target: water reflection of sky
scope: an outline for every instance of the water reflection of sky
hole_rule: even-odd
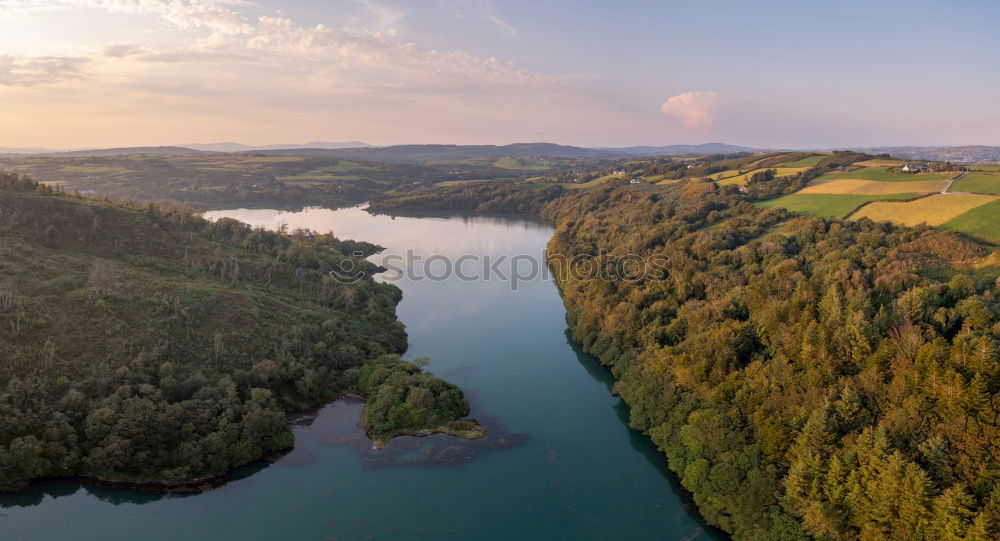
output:
[[[419,247],[420,252],[429,255],[435,254],[455,258],[465,254],[516,254],[525,244],[524,232],[537,237],[543,247],[552,230],[551,226],[525,219],[497,218],[485,216],[417,217],[374,215],[365,212],[362,206],[335,210],[310,206],[300,211],[285,211],[270,209],[241,209],[209,211],[204,214],[208,218],[231,217],[247,223],[272,229],[285,225],[290,229],[302,228],[324,233],[332,233],[339,238],[361,240],[379,244],[387,248],[387,253],[404,253],[408,248]],[[517,230],[520,234],[507,237],[485,234],[475,226],[487,224],[493,229]],[[457,228],[456,223],[463,223],[465,227]]]
[[[508,260],[497,267],[510,279],[511,275],[510,256],[527,256],[537,262],[539,273],[544,269],[544,247],[552,232],[552,227],[544,223],[522,218],[439,214],[435,215],[403,216],[372,215],[359,206],[335,210],[310,206],[300,211],[287,211],[271,209],[237,209],[209,211],[204,214],[209,219],[229,217],[254,225],[276,230],[284,225],[290,230],[307,229],[322,233],[331,233],[340,238],[371,242],[384,247],[385,251],[370,258],[373,262],[381,264],[384,257],[408,257],[409,252],[423,259],[412,266],[412,275],[392,282],[404,290],[404,298],[398,310],[412,337],[420,331],[441,324],[442,320],[472,316],[502,298],[519,292],[529,294],[534,288],[555,286],[542,282],[540,275],[526,281],[519,281],[514,292],[512,281],[499,279],[495,274],[489,282],[481,279],[465,281],[454,275],[448,277],[450,295],[440,295],[441,289],[434,287],[427,273],[439,275],[444,265],[438,261],[425,265],[425,261],[432,256],[445,257],[453,263],[463,256],[474,256],[478,258],[462,264],[462,271],[468,276],[483,277],[485,265],[496,261],[497,256],[507,256]],[[528,274],[532,264],[521,263],[522,276]],[[390,260],[398,268],[402,266],[399,260]],[[509,235],[498,235],[497,231],[508,231]],[[412,351],[423,349],[418,342]]]

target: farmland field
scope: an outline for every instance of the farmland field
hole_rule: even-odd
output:
[[[703,177],[712,179],[713,180],[722,180],[728,178],[739,176],[746,173],[744,171],[735,169],[728,170],[719,172],[708,175],[703,175]]]
[[[726,171],[711,175],[711,178],[715,180],[721,185],[743,185],[749,177],[756,173],[762,172],[768,169],[774,169],[776,173],[776,177],[790,176],[809,169],[809,167],[768,167],[746,171],[741,174],[735,170]]]
[[[506,169],[529,170],[545,170],[550,168],[556,163],[550,161],[534,159],[507,157],[503,157],[491,163],[493,167]]]
[[[909,202],[874,202],[860,209],[851,219],[869,218],[877,222],[882,221],[889,221],[904,225],[916,225],[922,223],[935,226],[943,224],[975,208],[997,200],[997,196],[969,194],[939,194]]]
[[[825,155],[816,155],[803,158],[795,161],[787,162],[783,162],[775,165],[776,168],[785,168],[789,167],[796,168],[802,167],[809,168],[816,166],[822,159],[826,157]]]
[[[571,184],[564,184],[565,187],[572,189],[588,188],[602,184],[612,179],[621,178],[625,175],[617,174],[609,174],[589,181],[577,184],[569,183]]]
[[[470,180],[456,180],[444,181],[436,183],[435,182],[435,186],[443,187],[461,185],[475,184],[477,183],[490,182],[490,179],[472,179]]]
[[[982,173],[974,172],[968,174],[964,177],[953,184],[952,191],[959,192],[968,192],[992,194],[1000,194],[1000,173]]]
[[[286,163],[306,160],[304,157],[296,156],[250,156],[240,159],[244,163]]]
[[[910,193],[931,193],[941,191],[946,185],[946,180],[917,180],[905,182],[889,182],[855,179],[832,179],[825,176],[814,180],[804,188],[797,193],[806,194],[846,194],[869,195],[881,195],[905,192]]]
[[[995,243],[1000,243],[1000,200],[996,200],[968,211],[942,224],[942,228],[949,229],[969,235],[973,237]]]
[[[871,180],[887,182],[909,182],[917,180],[943,180],[952,178],[958,174],[953,172],[935,173],[906,173],[889,171],[886,167],[867,167],[850,171],[830,173],[823,175],[820,179],[854,179]]]
[[[875,200],[894,199],[904,200],[919,197],[917,193],[903,193],[879,195],[837,194],[809,194],[798,193],[759,203],[758,205],[765,208],[785,208],[789,210],[806,214],[813,214],[825,217],[842,217],[852,212],[862,205]]]
[[[859,162],[854,164],[863,167],[895,167],[904,165],[906,163],[904,160],[888,159],[883,159],[878,158]]]
[[[67,166],[61,168],[61,172],[74,173],[110,174],[120,174],[129,172],[129,170],[121,167],[101,166],[75,165]]]

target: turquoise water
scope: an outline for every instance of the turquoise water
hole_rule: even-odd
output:
[[[412,276],[393,282],[405,292],[398,312],[410,335],[408,358],[430,357],[429,370],[463,387],[473,405],[473,415],[490,428],[490,439],[472,442],[444,436],[397,438],[384,449],[375,451],[356,425],[360,403],[341,399],[295,427],[296,449],[276,463],[244,469],[222,487],[194,496],[161,496],[118,490],[104,490],[68,482],[45,483],[26,493],[0,497],[0,540],[316,539],[429,539],[438,540],[543,539],[717,539],[720,535],[706,528],[683,500],[651,442],[627,426],[628,409],[610,393],[611,377],[594,359],[580,352],[568,337],[563,306],[555,284],[541,276],[512,286],[509,280],[429,279],[422,271],[443,274],[443,261],[425,268],[416,265]],[[548,225],[515,218],[371,216],[357,208],[336,210],[315,209],[293,212],[254,209],[211,212],[270,227],[305,227],[384,245],[388,255],[445,256],[529,256],[539,260],[552,230]],[[476,275],[477,264],[463,264],[464,275]],[[531,264],[523,264],[522,275],[529,274]]]

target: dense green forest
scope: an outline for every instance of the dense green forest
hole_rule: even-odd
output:
[[[752,195],[704,182],[643,189],[601,188],[550,202],[542,212],[560,225],[549,244],[550,255],[588,254],[611,261],[627,254],[662,254],[669,258],[667,280],[580,280],[564,269],[558,277],[575,338],[614,372],[617,390],[631,408],[631,424],[651,435],[707,520],[741,539],[995,539],[1000,531],[1000,401],[998,266],[983,264],[988,250],[949,232],[794,216],[783,210],[763,210],[751,204]]]
[[[186,207],[91,200],[60,193],[20,175],[0,173],[0,490],[18,490],[37,478],[74,476],[162,486],[197,482],[290,447],[293,443],[287,413],[327,402],[342,393],[357,392],[373,403],[362,424],[377,442],[397,434],[443,431],[474,437],[482,434],[475,421],[461,419],[470,410],[461,390],[398,358],[406,347],[406,332],[394,313],[401,294],[397,287],[370,279],[377,267],[358,257],[352,262],[365,273],[362,279],[340,284],[328,275],[349,254],[371,255],[380,247],[300,230],[272,232],[227,219],[210,222]]]
[[[474,211],[484,213],[518,213],[537,214],[544,204],[564,194],[566,189],[556,185],[527,186],[504,182],[489,182],[460,185],[418,187],[414,189],[386,194],[372,201],[367,208],[374,213],[390,213],[408,210],[445,211]]]
[[[752,203],[796,191],[823,172],[870,157],[855,152],[838,152],[821,159],[814,168],[786,178],[757,178],[744,189],[694,179],[671,185],[636,185],[614,180],[591,190],[525,193],[511,206],[496,205],[510,194],[497,187],[426,189],[376,202],[374,210],[430,208],[537,211],[558,226],[547,248],[553,261],[591,255],[610,269],[630,255],[667,257],[666,279],[586,279],[565,265],[554,267],[575,339],[613,371],[617,391],[630,406],[632,425],[651,436],[707,521],[742,539],[863,539],[988,540],[1000,536],[1000,297],[1000,258],[982,246],[951,232],[794,215],[783,209],[763,209]],[[697,166],[705,171],[736,165],[718,157]]]

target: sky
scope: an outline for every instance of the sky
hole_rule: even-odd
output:
[[[358,140],[377,145],[412,143],[497,144],[539,141],[605,147],[723,142],[762,148],[815,148],[904,145],[1000,144],[1000,1],[814,1],[386,0],[286,1],[244,0],[0,0],[0,147],[73,148],[227,142],[260,144]]]

